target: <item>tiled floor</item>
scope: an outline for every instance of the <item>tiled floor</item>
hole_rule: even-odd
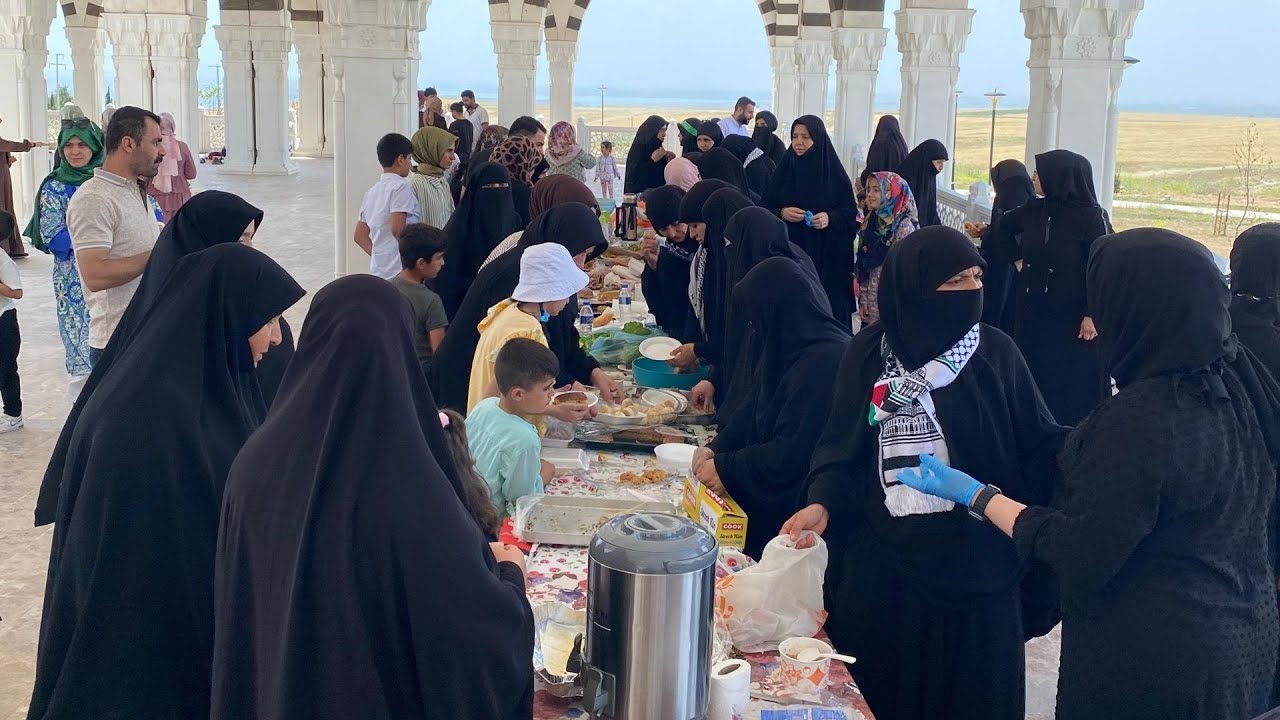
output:
[[[68,409],[62,348],[56,327],[48,257],[37,253],[19,263],[26,291],[18,309],[24,343],[20,359],[27,428],[0,438],[0,619],[0,720],[24,720],[32,681],[51,528],[32,528],[32,512],[41,476]],[[299,160],[300,174],[288,178],[223,176],[216,167],[201,165],[196,189],[220,189],[235,192],[265,210],[265,221],[255,240],[256,246],[279,261],[311,293],[286,314],[294,328],[300,328],[311,296],[333,277],[332,161]],[[1028,646],[1028,718],[1052,718],[1058,661],[1058,639],[1056,634]]]

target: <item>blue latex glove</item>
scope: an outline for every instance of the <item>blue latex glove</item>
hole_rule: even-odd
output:
[[[812,227],[813,219],[813,213],[810,211],[806,211],[804,218],[804,224],[808,227]]]
[[[897,476],[903,483],[923,493],[946,499],[967,507],[984,485],[965,473],[946,465],[929,455],[921,455],[919,472],[913,468],[902,469]]]

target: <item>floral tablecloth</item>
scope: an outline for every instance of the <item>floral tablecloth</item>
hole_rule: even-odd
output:
[[[666,501],[676,505],[681,499],[683,479],[677,477],[664,484],[644,486],[623,485],[617,480],[624,471],[636,473],[657,467],[652,454],[588,451],[591,465],[590,471],[559,477],[546,485],[546,494],[630,498],[640,501]],[[558,602],[580,609],[585,608],[587,587],[587,548],[544,545],[536,545],[527,562],[527,595],[533,607],[548,602]],[[832,667],[832,679],[822,705],[785,705],[753,699],[743,720],[875,720],[844,666],[836,663]],[[535,697],[534,720],[585,720],[587,715],[578,702],[554,697],[540,690]],[[743,656],[752,664],[753,687],[768,687],[772,675],[779,669],[776,654],[751,654]]]

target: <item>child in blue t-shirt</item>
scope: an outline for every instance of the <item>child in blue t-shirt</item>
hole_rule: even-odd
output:
[[[549,405],[559,367],[556,356],[545,346],[530,339],[514,338],[503,345],[496,356],[494,371],[500,397],[485,399],[478,403],[467,418],[469,448],[477,469],[484,479],[499,515],[510,514],[518,497],[543,493],[544,484],[552,478],[555,467],[540,458],[541,443],[537,429],[521,416],[543,414]]]

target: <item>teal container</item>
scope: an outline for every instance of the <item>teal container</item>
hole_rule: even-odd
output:
[[[636,359],[632,364],[635,384],[648,388],[690,390],[699,382],[706,379],[709,375],[709,368],[704,366],[691,372],[679,373],[665,361],[659,361],[642,357]]]

